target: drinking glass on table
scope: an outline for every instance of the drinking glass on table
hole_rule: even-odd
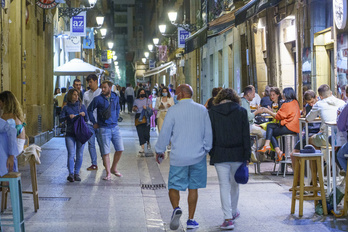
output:
[[[278,109],[278,103],[273,103],[272,105],[272,109],[275,111],[279,110]]]

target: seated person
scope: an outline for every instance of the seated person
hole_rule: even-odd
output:
[[[346,104],[338,110],[337,115],[338,113],[337,120],[337,126],[340,131],[344,132],[348,130],[348,104]],[[345,143],[339,150],[337,153],[337,159],[341,168],[346,172],[347,170],[347,158],[343,155],[348,154],[348,143]]]
[[[309,143],[319,149],[322,146],[326,146],[325,123],[328,122],[336,122],[337,116],[337,110],[346,103],[344,101],[333,96],[329,86],[323,83],[318,89],[318,93],[321,100],[316,102],[313,106],[309,113],[307,114],[306,119],[307,123],[312,121],[320,115],[321,121],[321,125],[319,133],[316,134],[310,137]]]
[[[307,90],[304,95],[304,99],[306,103],[304,111],[303,110],[304,115],[307,115],[311,110],[314,104],[318,101],[316,95],[316,93],[312,90]],[[308,123],[308,137],[310,138],[320,132],[320,123]],[[291,159],[293,153],[299,153],[300,151],[300,139],[296,144],[293,151],[292,150]],[[306,144],[307,146],[306,142],[305,131],[300,132],[303,134],[302,141],[303,139],[303,148]],[[302,129],[305,130],[305,129],[306,128]]]
[[[6,121],[0,118],[0,176],[2,176],[8,173],[9,172],[18,172],[16,157],[19,153],[18,153],[16,137],[16,129],[12,128]]]
[[[270,89],[272,89],[268,86],[266,86],[265,89],[264,94],[261,100],[260,105],[262,107],[272,107],[272,102],[270,98]]]
[[[251,84],[244,89],[243,97],[241,99],[241,106],[247,110],[248,119],[250,126],[250,133],[258,136],[259,140],[258,139],[258,144],[259,146],[263,146],[264,140],[266,133],[259,125],[255,124],[254,123],[254,119],[257,114],[262,113],[262,108],[259,108],[252,113],[251,114],[250,103],[252,101],[255,96],[255,89]],[[254,152],[258,149],[253,146],[252,150],[253,154],[253,159],[255,158],[255,154]]]
[[[276,113],[269,109],[263,107],[263,112],[267,113],[273,116],[275,119],[280,121],[280,123],[271,123],[267,125],[266,138],[265,144],[263,148],[257,152],[266,152],[271,150],[270,143],[271,141],[277,155],[277,161],[280,161],[284,155],[280,149],[276,137],[286,134],[294,134],[299,133],[299,123],[300,113],[299,104],[296,98],[295,91],[290,87],[283,89],[283,96],[284,102]]]

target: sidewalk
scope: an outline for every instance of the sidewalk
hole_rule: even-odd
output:
[[[124,121],[120,123],[125,149],[117,169],[125,176],[121,178],[113,176],[111,181],[101,180],[105,173],[100,156],[98,158],[99,171],[87,171],[86,169],[90,164],[90,159],[86,143],[81,174],[82,181],[71,183],[66,180],[67,174],[66,161],[67,155],[64,138],[55,137],[42,147],[42,165],[37,165],[40,203],[40,209],[35,214],[31,195],[23,195],[25,222],[26,231],[33,232],[72,232],[76,231],[91,232],[118,231],[116,232],[170,231],[169,226],[172,209],[169,201],[167,189],[161,187],[162,183],[167,185],[169,166],[169,160],[164,160],[160,166],[156,164],[154,157],[137,157],[138,147],[138,140],[132,117],[127,114],[122,114]],[[348,231],[348,218],[337,219],[332,216],[324,217],[314,214],[314,203],[305,201],[304,208],[304,216],[300,219],[298,215],[298,202],[295,215],[290,215],[291,194],[288,190],[292,180],[292,176],[273,176],[269,174],[273,167],[273,163],[262,163],[261,168],[262,175],[254,175],[254,165],[250,165],[250,178],[248,184],[240,186],[239,209],[242,215],[236,220],[234,231],[307,231]],[[208,181],[207,188],[199,190],[199,198],[195,218],[200,224],[200,228],[187,231],[222,231],[217,227],[224,221],[220,205],[219,186],[216,172],[214,167],[208,165]],[[187,209],[187,192],[181,192],[181,206],[183,210],[183,214],[179,231],[186,231]],[[31,190],[29,168],[21,169],[22,173],[23,190]],[[151,132],[151,141],[153,151],[157,136],[156,132]],[[158,189],[141,188],[152,185]],[[4,215],[11,213],[10,205]],[[3,231],[11,231],[7,226]]]

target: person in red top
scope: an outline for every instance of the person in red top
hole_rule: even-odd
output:
[[[294,134],[299,133],[299,126],[300,110],[298,101],[297,101],[294,89],[290,87],[283,89],[283,99],[285,100],[280,109],[276,113],[269,109],[263,107],[263,112],[271,115],[277,120],[281,123],[271,123],[267,125],[266,139],[264,147],[257,152],[266,152],[271,150],[270,143],[271,141],[277,155],[277,161],[280,161],[284,155],[280,149],[276,137],[286,134]]]

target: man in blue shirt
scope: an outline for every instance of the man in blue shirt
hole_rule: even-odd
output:
[[[159,164],[164,157],[163,155],[170,140],[171,141],[170,166],[170,170],[168,180],[169,197],[174,210],[172,216],[170,224],[170,229],[175,230],[179,228],[179,220],[182,214],[182,210],[179,206],[180,195],[179,191],[185,191],[188,187],[188,199],[189,217],[187,221],[187,228],[190,229],[196,228],[200,225],[194,219],[194,215],[198,197],[198,188],[205,188],[207,180],[207,170],[206,155],[212,147],[212,133],[211,122],[207,110],[203,105],[196,103],[192,100],[193,91],[191,86],[185,84],[180,86],[176,89],[176,93],[179,103],[169,108],[167,113],[155,147],[156,153],[156,159]]]
[[[106,177],[102,178],[105,180],[111,180],[111,173],[119,177],[122,177],[122,175],[117,169],[117,165],[121,157],[122,153],[124,149],[123,143],[118,124],[118,119],[120,111],[119,97],[113,92],[111,90],[113,83],[110,81],[104,81],[101,86],[102,92],[99,96],[95,97],[88,107],[87,111],[91,122],[93,123],[93,127],[97,130],[97,139],[100,149],[101,154],[103,159],[103,164],[106,170]],[[114,146],[115,150],[114,157],[112,165],[110,170],[110,160],[109,156],[110,150],[110,142],[112,142]],[[94,109],[97,109],[97,121],[93,114]]]
[[[17,144],[16,137],[16,129],[12,128],[6,121],[0,118],[0,176],[2,176],[8,173],[8,172],[17,171],[17,166],[16,157],[18,154]]]

